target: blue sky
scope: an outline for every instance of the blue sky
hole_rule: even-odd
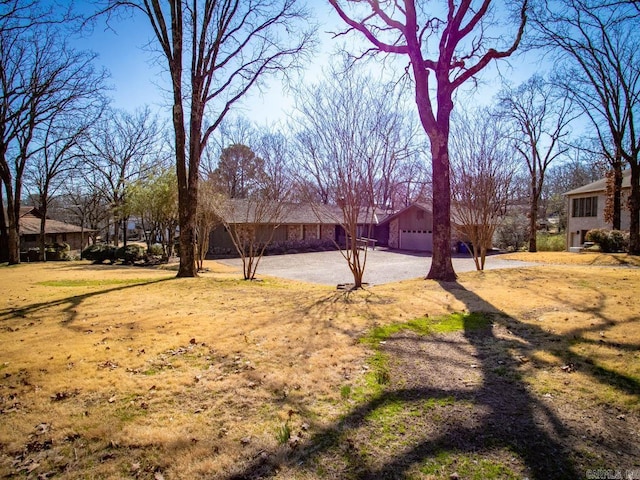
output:
[[[166,60],[153,51],[155,39],[146,18],[140,15],[127,19],[112,19],[108,28],[102,20],[97,23],[91,35],[79,42],[78,47],[92,50],[98,54],[97,64],[106,68],[111,74],[108,84],[113,88],[109,93],[116,108],[131,110],[146,105],[161,114],[167,111],[168,106]],[[285,119],[285,113],[292,107],[292,100],[277,78],[272,78],[261,92],[255,89],[239,104],[236,112],[258,123],[273,123]],[[327,32],[329,28],[326,23],[319,28],[321,47],[305,74],[305,78],[318,78],[327,61],[334,43]],[[314,5],[314,13],[325,19],[338,21],[337,16],[332,19],[328,14],[333,14],[330,5]]]
[[[131,111],[146,104],[163,117],[168,111],[166,85],[165,60],[152,50],[155,40],[147,19],[140,15],[127,19],[112,20],[108,29],[103,22],[98,22],[91,36],[82,40],[79,46],[99,53],[98,63],[110,70],[109,84],[114,88],[110,92],[115,107]],[[243,100],[236,112],[259,124],[272,124],[286,119],[286,114],[291,108],[293,101],[277,79],[272,79],[261,92],[255,90]],[[309,66],[303,80],[315,81],[319,78],[330,60],[331,53],[339,44],[328,31],[342,30],[343,24],[327,2],[310,2],[317,19],[321,24],[319,30],[321,48]],[[500,81],[494,66],[482,73],[480,87],[469,94],[461,93],[458,100],[466,104],[488,104],[499,88]],[[500,62],[500,70],[517,83],[525,80],[538,68],[536,64],[515,58],[510,60],[511,68],[504,62]],[[348,41],[361,41],[357,36]]]

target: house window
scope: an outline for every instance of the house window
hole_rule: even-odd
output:
[[[424,219],[424,213],[426,213],[422,210],[418,210],[417,213],[417,220],[421,220]]]
[[[598,201],[598,196],[593,197],[577,198],[573,199],[572,208],[572,217],[597,217]]]

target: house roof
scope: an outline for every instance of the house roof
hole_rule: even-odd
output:
[[[431,208],[426,204],[418,202],[415,202],[390,215],[388,215],[381,220],[380,223],[385,223],[389,222],[395,218],[399,217],[407,211],[413,208],[417,208],[431,214],[432,212]]]
[[[35,207],[29,206],[20,206],[20,235],[38,235],[40,231],[41,214]],[[82,227],[51,219],[47,219],[45,226],[45,234],[79,233],[83,231]],[[89,232],[89,229],[84,229],[85,233]]]
[[[48,234],[73,233],[79,233],[83,231],[83,229],[79,226],[69,224],[55,220],[47,219],[45,226],[45,233]],[[20,220],[20,235],[39,234],[40,232],[40,218],[33,216],[25,215]],[[85,233],[89,232],[88,228],[84,230]]]
[[[583,186],[564,193],[564,195],[568,196],[589,193],[598,192],[602,192],[606,191],[606,185],[607,181],[606,177],[596,181]],[[622,189],[630,188],[631,184],[630,181],[631,173],[630,169],[623,170],[623,174]]]
[[[333,205],[302,203],[279,203],[275,202],[268,204],[260,202],[255,202],[245,199],[230,199],[217,206],[217,214],[230,224],[256,223],[261,224],[277,223],[282,225],[317,224],[325,224],[334,225],[343,222],[343,213],[338,206]],[[361,213],[358,223],[369,223],[370,219]],[[374,212],[374,222],[379,223],[379,212]]]

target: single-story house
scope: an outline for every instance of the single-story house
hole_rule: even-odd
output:
[[[266,205],[253,203],[247,200],[233,199],[218,207],[218,214],[226,224],[252,229],[258,241],[267,240],[273,233],[272,244],[287,244],[301,246],[335,242],[343,246],[346,234],[341,224],[343,215],[339,207],[321,204],[291,203]],[[208,256],[235,254],[235,249],[228,231],[224,224],[219,224],[210,232]],[[376,239],[377,226],[381,217],[387,215],[378,211],[373,216],[373,224],[363,215],[358,224],[358,237],[372,237]]]
[[[319,204],[284,204],[281,211],[274,211],[275,206],[253,205],[245,200],[232,200],[225,207],[220,207],[219,216],[224,217],[227,224],[254,229],[257,239],[268,239],[273,232],[272,244],[290,243],[301,246],[329,242],[335,242],[343,246],[345,242],[345,231],[341,225],[342,213],[339,207]],[[376,210],[372,215],[362,216],[358,223],[358,237],[365,237],[374,241],[368,244],[386,247],[391,249],[427,252],[433,252],[433,212],[427,204],[416,202],[395,212]],[[219,224],[210,232],[208,256],[235,254],[235,248],[227,230],[223,224]],[[452,249],[457,248],[460,241],[466,241],[454,227],[452,231]]]
[[[584,244],[586,234],[589,230],[603,228],[612,229],[611,223],[605,221],[604,214],[606,202],[606,195],[607,179],[604,178],[565,193],[567,204],[568,219],[567,224],[567,249],[574,247],[579,247]],[[628,197],[630,193],[630,169],[623,171],[622,192],[621,230],[629,230],[630,224],[630,213],[626,206]]]
[[[69,245],[71,250],[80,250],[88,245],[89,237],[89,231],[78,226],[47,218],[45,225],[46,244],[61,243],[65,243]],[[20,226],[20,251],[25,252],[39,247],[40,226],[42,215],[37,208],[29,206],[24,206],[20,208],[19,228]]]

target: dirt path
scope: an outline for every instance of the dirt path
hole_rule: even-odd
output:
[[[604,468],[630,473],[640,457],[640,445],[637,441],[640,424],[637,418],[627,412],[605,405],[590,406],[586,410],[578,399],[569,394],[541,394],[521,380],[521,367],[527,358],[516,353],[513,347],[524,339],[508,330],[502,320],[487,330],[461,332],[423,337],[413,334],[400,334],[389,339],[383,349],[391,357],[391,393],[408,402],[421,398],[449,399],[428,414],[416,416],[411,430],[431,433],[422,440],[417,439],[410,450],[387,461],[381,461],[379,470],[366,475],[371,478],[392,478],[415,464],[423,464],[423,470],[430,471],[439,478],[454,477],[467,467],[459,461],[481,453],[483,460],[504,466],[504,475],[516,478],[588,478],[589,472]],[[424,463],[425,458],[440,458],[438,462]],[[567,372],[565,383],[571,383],[571,373]]]

